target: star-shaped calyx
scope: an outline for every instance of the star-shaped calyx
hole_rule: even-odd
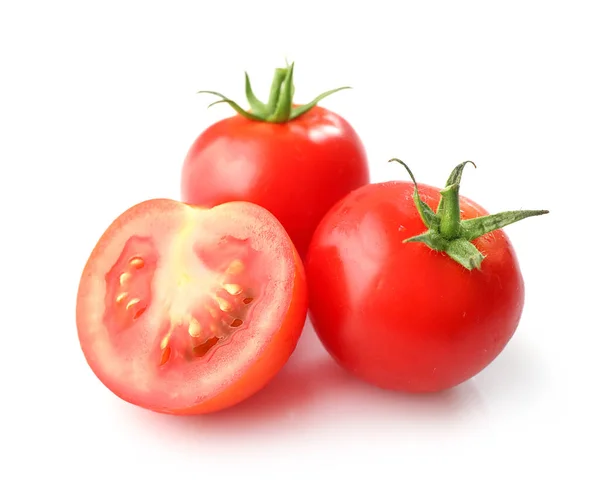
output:
[[[460,207],[459,188],[463,170],[467,164],[476,165],[471,161],[465,161],[454,168],[447,181],[445,188],[440,191],[441,197],[436,212],[420,198],[417,183],[411,170],[405,163],[396,158],[391,158],[390,162],[395,161],[404,166],[408,172],[414,185],[413,197],[417,209],[427,230],[421,234],[404,240],[406,242],[422,242],[434,250],[444,252],[450,257],[468,270],[480,269],[485,256],[477,248],[472,241],[488,233],[528,217],[548,214],[549,210],[523,210],[507,211],[475,218],[462,220],[460,216]]]
[[[321,94],[308,103],[303,105],[297,106],[293,104],[294,86],[293,81],[294,63],[283,68],[275,69],[268,102],[264,103],[256,97],[252,88],[249,76],[245,72],[245,91],[247,100],[250,107],[250,111],[245,110],[237,103],[219,92],[202,90],[197,92],[215,95],[221,99],[210,104],[209,107],[222,103],[229,104],[238,114],[251,120],[274,123],[284,123],[296,119],[310,110],[326,97],[343,89],[348,89],[348,86],[332,89]]]

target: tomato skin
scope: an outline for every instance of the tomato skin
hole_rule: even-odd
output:
[[[330,210],[315,232],[305,264],[309,289],[309,315],[319,337],[328,351],[339,364],[359,378],[381,388],[413,392],[435,392],[453,387],[475,376],[497,357],[512,337],[518,325],[524,304],[524,284],[514,249],[504,231],[498,230],[478,238],[474,243],[485,256],[481,269],[469,271],[443,253],[434,251],[422,243],[403,243],[404,239],[420,234],[426,230],[413,202],[413,183],[399,181],[367,185],[351,193]],[[466,219],[488,214],[483,207],[461,196],[462,219]],[[421,184],[419,188],[422,199],[435,210],[439,200],[439,189]]]
[[[255,122],[239,115],[222,120],[207,128],[195,141],[189,150],[183,165],[181,183],[181,197],[184,202],[211,207],[220,203],[238,200],[248,201],[263,206],[277,217],[291,237],[300,255],[304,259],[313,232],[321,219],[332,205],[351,191],[370,182],[366,152],[358,135],[346,120],[329,110],[317,106],[301,116],[286,123]]]
[[[308,302],[304,267],[288,235],[278,221],[265,209],[250,203],[227,203],[211,209],[193,207],[168,199],[153,199],[133,206],[114,220],[101,236],[83,268],[76,300],[76,323],[79,342],[89,367],[100,381],[114,394],[127,402],[150,410],[167,414],[203,414],[231,407],[262,389],[284,365],[295,348],[305,323]],[[198,317],[207,332],[206,317],[242,317],[244,326],[234,331],[211,352],[194,359],[176,352],[194,341],[186,326],[179,323],[187,316]],[[239,302],[249,294],[249,310],[244,316],[226,307],[220,314],[215,303],[216,287],[246,280],[247,284],[240,285]],[[147,308],[138,317],[133,310],[128,320],[126,303],[135,299]],[[160,358],[159,345],[164,339],[165,333],[169,333],[170,357]],[[218,264],[229,265],[232,258],[245,266],[240,272],[224,270]],[[200,273],[191,289],[179,282]],[[130,295],[120,302],[118,294],[125,291]],[[185,299],[186,303],[173,303],[176,298]],[[123,261],[129,269],[123,277]],[[191,257],[203,263],[188,263]],[[230,306],[235,307],[233,293]]]

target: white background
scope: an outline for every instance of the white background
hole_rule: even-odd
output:
[[[599,17],[591,2],[356,2],[207,2],[34,2],[3,1],[0,8],[0,260],[2,351],[0,355],[2,492],[43,491],[241,491],[255,486],[265,491],[345,491],[353,485],[363,491],[543,491],[552,484],[562,491],[597,492],[598,394],[599,369],[597,168],[600,164]],[[211,88],[243,101],[243,72],[248,69],[259,96],[266,97],[273,69],[288,60],[296,62],[296,102],[305,102],[326,89],[349,84],[354,89],[333,95],[321,104],[345,116],[361,135],[368,150],[374,181],[407,178],[402,169],[386,161],[395,156],[410,164],[419,181],[442,185],[453,166],[469,158],[479,166],[465,170],[462,192],[493,211],[522,208],[549,208],[551,213],[506,228],[518,252],[526,285],[526,306],[518,331],[502,355],[477,377],[450,392],[430,397],[414,397],[380,391],[349,378],[328,357],[308,326],[292,359],[270,386],[249,401],[219,415],[183,419],[146,412],[118,400],[90,373],[79,348],[74,320],[75,297],[81,269],[101,232],[121,211],[146,198],[179,196],[179,171],[188,146],[205,127],[232,112],[223,104],[207,110],[212,98],[195,92]]]

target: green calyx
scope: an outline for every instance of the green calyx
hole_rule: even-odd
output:
[[[474,239],[528,217],[548,214],[549,210],[530,210],[508,211],[461,221],[460,212],[459,187],[464,167],[468,164],[476,165],[471,161],[466,161],[455,167],[447,181],[445,188],[440,191],[441,199],[435,212],[420,198],[417,183],[412,172],[406,164],[398,159],[392,158],[389,162],[395,161],[403,165],[408,172],[414,185],[414,191],[413,196],[416,207],[427,229],[424,233],[404,240],[404,242],[422,242],[434,250],[444,252],[468,270],[480,269],[484,256],[471,241]]]
[[[220,93],[212,91],[197,91],[203,93],[215,95],[222,99],[211,103],[209,107],[221,103],[227,103],[239,114],[251,120],[274,123],[284,123],[299,117],[310,110],[326,97],[343,89],[348,89],[349,87],[342,87],[327,91],[321,94],[308,103],[297,107],[293,106],[294,87],[293,82],[294,63],[284,68],[276,68],[271,86],[269,98],[267,104],[257,98],[253,91],[249,76],[245,72],[245,91],[247,100],[250,107],[250,111],[245,110],[237,103]]]

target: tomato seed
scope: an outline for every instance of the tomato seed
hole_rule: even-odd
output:
[[[134,267],[138,269],[141,269],[144,265],[144,260],[140,257],[132,257],[134,258],[130,259],[130,264]]]
[[[126,308],[127,310],[131,308],[134,305],[140,302],[140,299],[138,298],[134,298],[128,302],[126,306]]]
[[[240,319],[235,319],[230,325],[230,326],[235,328],[241,326],[243,323],[244,322]]]
[[[206,306],[205,304],[205,309],[209,312],[212,317],[215,318],[218,316],[218,312],[211,306],[207,304]]]
[[[192,318],[189,324],[188,331],[189,335],[192,337],[198,337],[201,335],[202,331],[201,327],[199,323],[196,319]]]
[[[120,275],[119,280],[120,285],[123,285],[132,277],[131,273],[127,272],[125,272]]]
[[[224,288],[229,294],[234,296],[239,294],[242,292],[242,288],[240,285],[236,284],[224,284]]]
[[[227,275],[228,274],[238,274],[243,271],[244,267],[244,265],[241,260],[237,259],[234,259],[230,264],[226,270]]]
[[[229,312],[233,310],[233,306],[226,300],[222,298],[218,297],[215,298],[218,304],[220,309],[225,312]]]

